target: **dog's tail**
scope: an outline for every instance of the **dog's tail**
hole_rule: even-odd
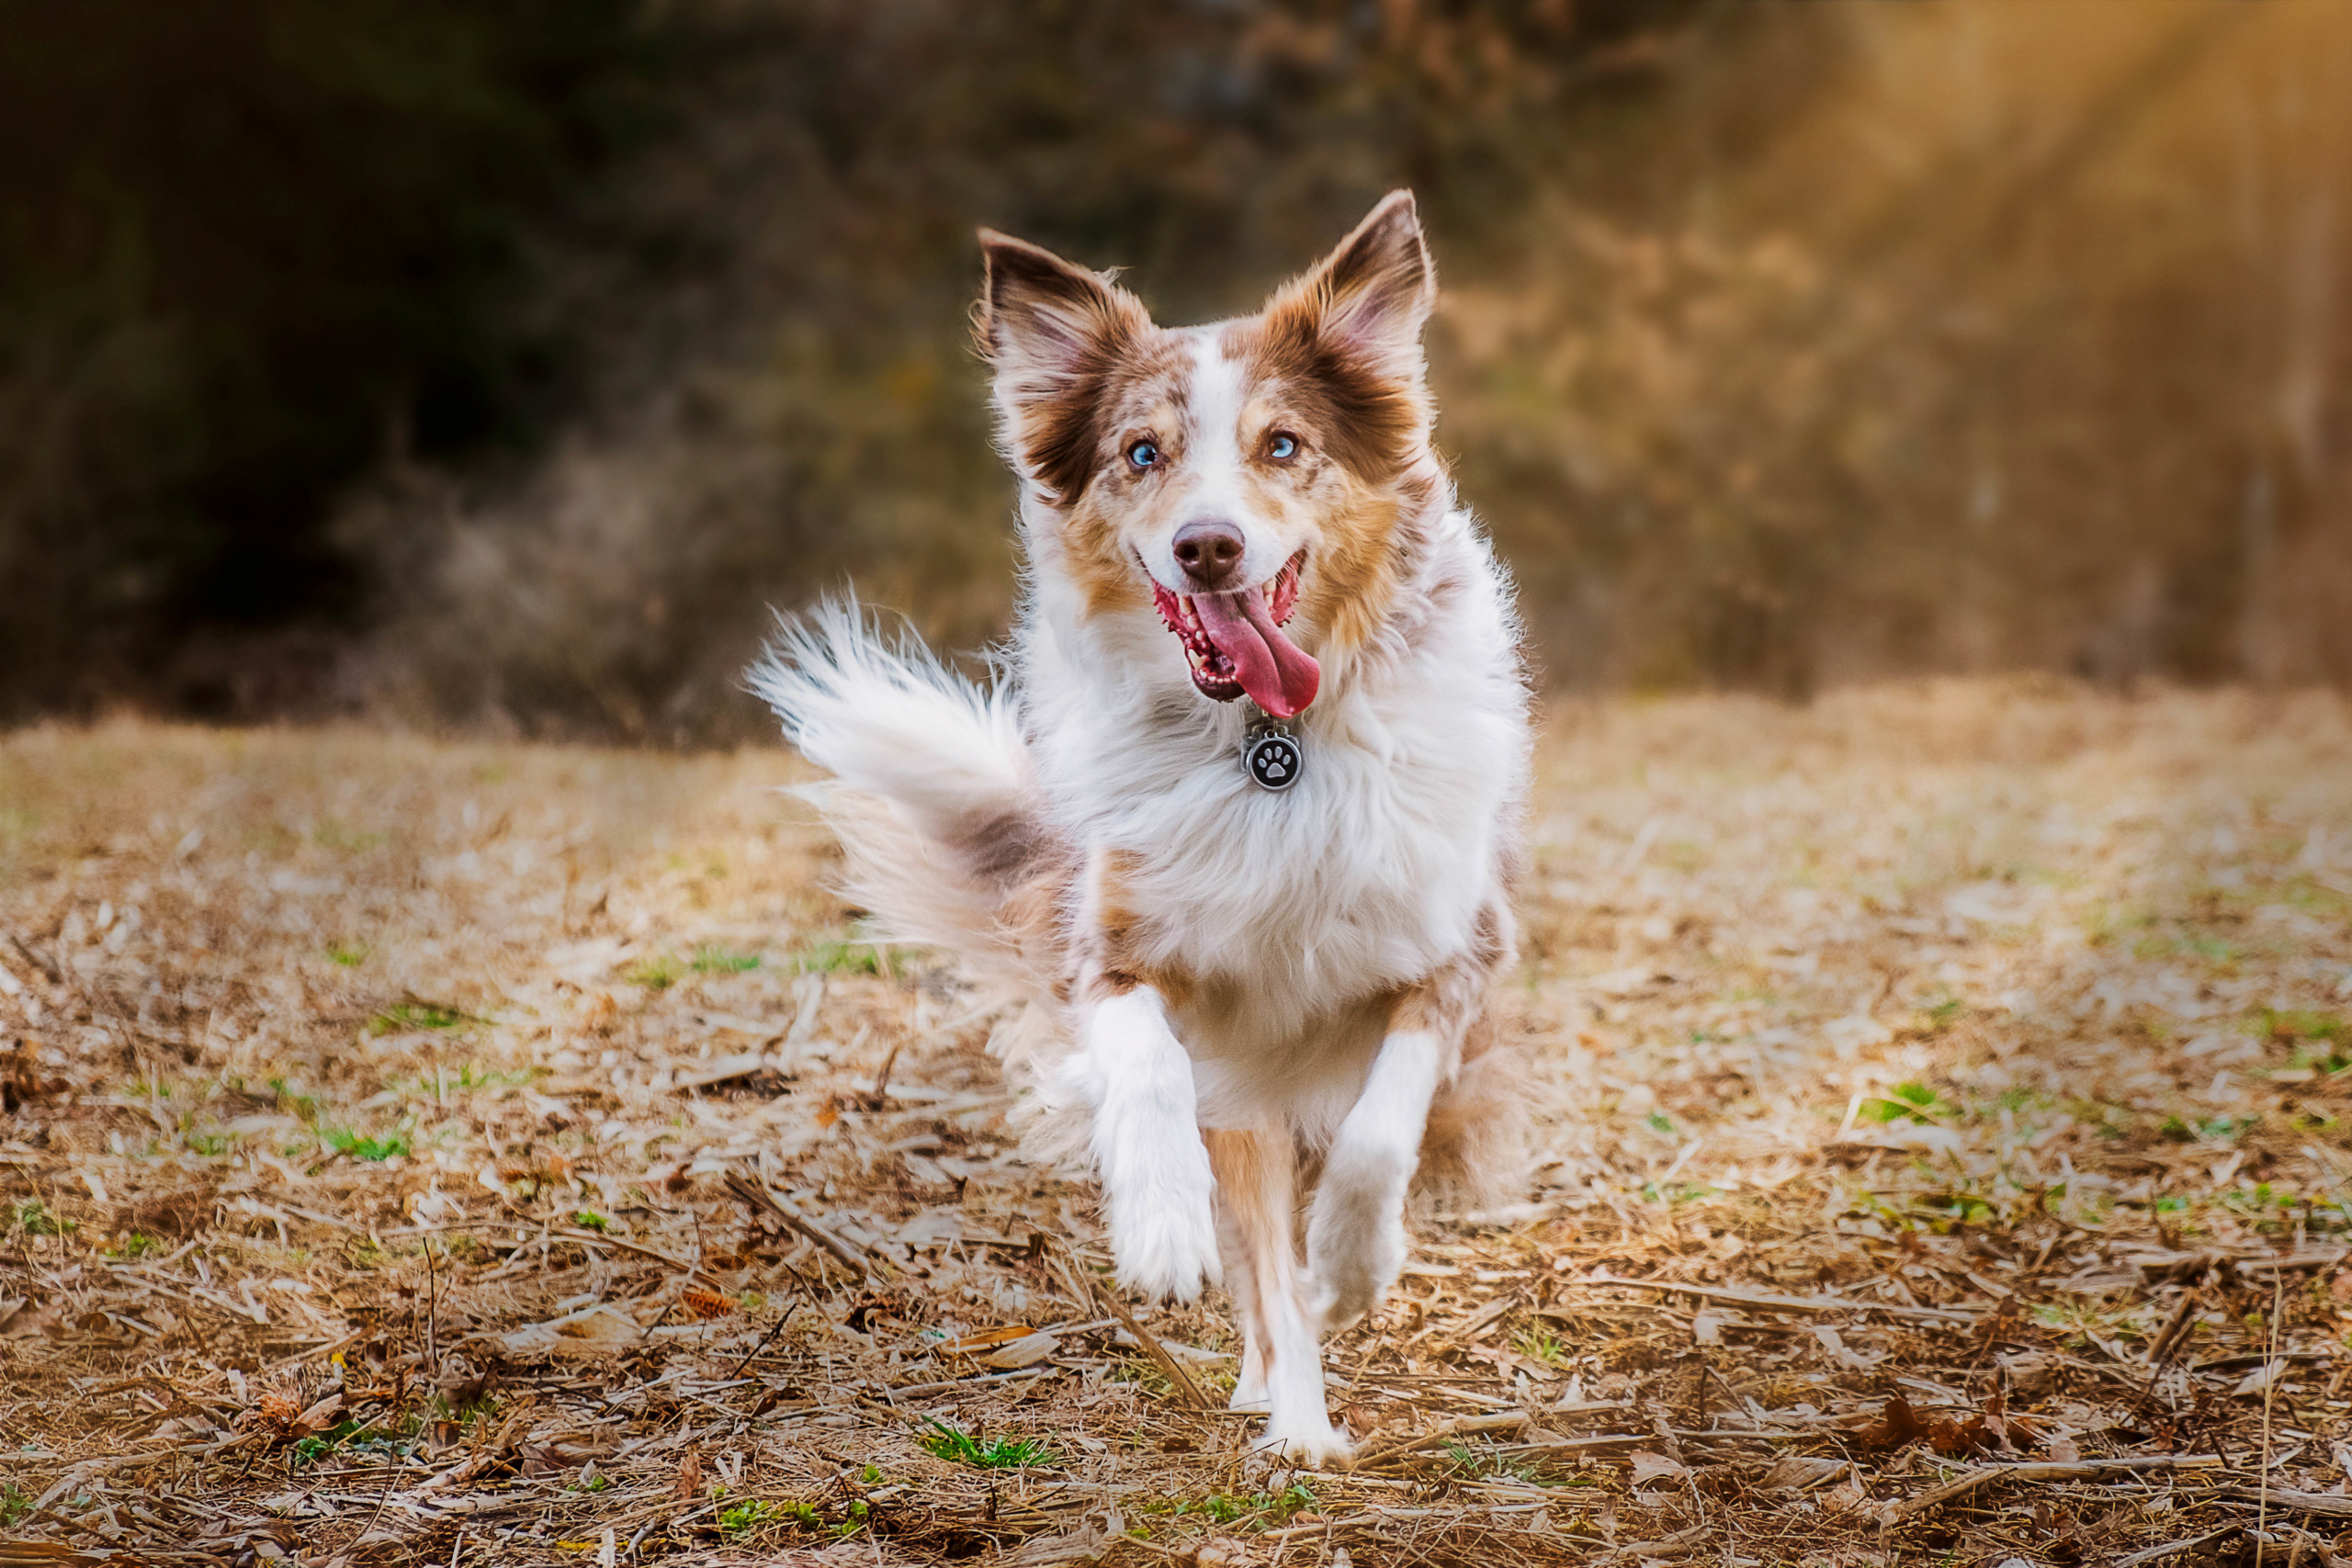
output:
[[[888,938],[951,949],[986,977],[1035,995],[1052,985],[1058,932],[1038,918],[1039,881],[1061,858],[1035,807],[1026,751],[1010,694],[1002,686],[978,687],[945,668],[910,635],[890,638],[870,625],[854,600],[829,601],[804,615],[781,617],[780,633],[748,675],[751,688],[777,712],[788,739],[834,780],[805,790],[842,843],[849,872],[842,891],[872,911]]]

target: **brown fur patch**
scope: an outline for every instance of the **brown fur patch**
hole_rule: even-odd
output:
[[[1182,1008],[1193,998],[1195,987],[1192,976],[1172,967],[1149,962],[1144,953],[1148,922],[1129,886],[1144,862],[1136,852],[1114,849],[1097,852],[1088,865],[1080,907],[1080,928],[1072,943],[1069,988],[1072,995],[1091,999],[1120,995],[1144,985],[1159,992],[1171,1007]]]
[[[1376,487],[1398,479],[1425,442],[1430,423],[1428,400],[1419,384],[1385,375],[1370,358],[1326,332],[1322,324],[1329,307],[1318,289],[1295,285],[1283,291],[1259,319],[1227,327],[1222,347],[1228,356],[1243,361],[1257,383],[1281,389],[1282,400],[1296,408],[1299,419],[1316,429],[1324,446],[1356,477]]]
[[[1114,379],[1134,375],[1147,340],[1159,333],[1139,299],[1113,283],[1028,243],[983,231],[984,284],[975,324],[981,354],[998,371],[1011,406],[1008,437],[1022,459],[1067,506],[1079,499],[1101,461],[1102,421]]]
[[[1296,1154],[1288,1133],[1204,1128],[1203,1134],[1224,1215],[1247,1260],[1247,1280],[1228,1278],[1228,1289],[1248,1290],[1253,1299],[1244,1305],[1247,1319],[1263,1325],[1274,1313],[1276,1292],[1295,1295],[1298,1286],[1294,1229],[1296,1207]],[[1265,1373],[1272,1373],[1277,1351],[1272,1337],[1262,1336],[1257,1341]]]
[[[1433,1099],[1424,1135],[1417,1185],[1466,1202],[1487,1202],[1505,1194],[1524,1164],[1527,1111],[1520,1086],[1519,1055],[1493,979],[1513,952],[1512,919],[1506,906],[1491,905],[1482,912],[1475,928],[1472,949],[1396,996],[1390,1018],[1391,1030],[1428,1030],[1455,1043],[1459,1066]]]
[[[984,352],[996,368],[1009,441],[1062,511],[1062,561],[1091,616],[1138,610],[1151,603],[1149,583],[1136,557],[1160,549],[1193,505],[1186,462],[1193,443],[1239,443],[1249,506],[1309,555],[1300,615],[1325,648],[1361,648],[1387,622],[1422,517],[1444,493],[1443,474],[1428,446],[1431,416],[1419,337],[1434,296],[1434,278],[1410,196],[1393,194],[1317,265],[1275,292],[1261,314],[1222,328],[1216,351],[1242,367],[1249,395],[1237,430],[1191,428],[1192,337],[1153,326],[1139,301],[1107,279],[1026,243],[984,233],[988,276],[978,320]],[[1123,455],[1139,439],[1154,441],[1164,458],[1146,470],[1130,468]],[[1272,458],[1266,444],[1278,430],[1302,441],[1296,459]]]

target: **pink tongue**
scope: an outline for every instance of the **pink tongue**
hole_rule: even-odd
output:
[[[1317,662],[1295,646],[1272,621],[1262,595],[1255,591],[1237,593],[1195,596],[1193,603],[1210,641],[1230,660],[1245,691],[1272,716],[1291,717],[1313,703],[1320,682]]]

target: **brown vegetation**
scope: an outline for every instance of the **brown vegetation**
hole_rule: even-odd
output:
[[[1335,1394],[1364,1450],[1351,1472],[1274,1472],[1215,1405],[1233,1371],[1220,1309],[1144,1311],[1113,1295],[1090,1188],[1010,1143],[984,1016],[933,958],[869,948],[819,884],[831,852],[777,785],[797,765],[766,750],[695,760],[323,733],[37,728],[0,740],[0,1561],[400,1562],[720,1561],[1239,1562],[2250,1562],[2253,1529],[2317,1563],[2345,1520],[2352,1282],[2352,709],[2339,699],[1945,685],[1837,694],[1801,711],[1720,698],[1561,708],[1545,748],[1521,974],[1541,1152],[1519,1201],[1486,1213],[1430,1213],[1397,1297],[1335,1348]]]
[[[996,636],[1011,607],[1010,498],[967,334],[982,223],[1113,266],[1169,321],[1249,310],[1397,184],[1419,192],[1444,291],[1431,335],[1441,446],[1517,574],[1548,679],[1578,692],[1740,687],[1791,694],[1895,674],[2018,671],[2288,683],[2352,675],[2346,383],[2352,320],[2346,222],[2352,11],[2335,0],[1423,3],[1071,7],[1065,0],[692,0],[647,9],[600,0],[514,10],[271,0],[123,0],[56,13],[0,48],[0,119],[29,145],[0,274],[0,712],[102,711],[115,700],[215,717],[379,713],[490,733],[727,744],[763,729],[736,683],[767,619],[848,580],[959,651]],[[251,157],[156,129],[210,123],[219,104],[250,105]]]

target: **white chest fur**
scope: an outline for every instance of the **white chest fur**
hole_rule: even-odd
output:
[[[1191,690],[1176,644],[1152,621],[1078,624],[1042,602],[1022,641],[1024,705],[1037,772],[1064,829],[1092,855],[1114,858],[1145,959],[1249,994],[1250,1007],[1234,1039],[1188,1042],[1214,1055],[1295,1042],[1301,1031],[1417,978],[1471,944],[1481,910],[1497,896],[1498,863],[1526,775],[1524,700],[1503,588],[1476,532],[1457,514],[1440,534],[1428,573],[1453,585],[1415,616],[1403,645],[1327,664],[1325,696],[1291,725],[1305,750],[1305,776],[1278,795],[1254,786],[1238,763],[1250,712],[1245,705],[1210,705]]]

